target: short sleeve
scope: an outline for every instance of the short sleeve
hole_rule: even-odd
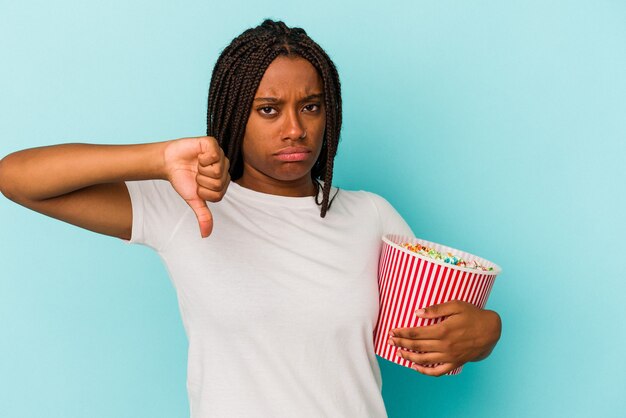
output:
[[[394,234],[409,237],[413,237],[415,236],[411,228],[393,206],[384,198],[374,193],[368,193],[369,196],[377,210],[380,222],[381,236],[388,234]]]
[[[132,208],[132,229],[130,243],[145,245],[159,251],[167,244],[185,216],[193,215],[193,211],[177,193],[168,181],[162,180],[144,180],[140,181],[129,181],[125,183],[129,192]]]

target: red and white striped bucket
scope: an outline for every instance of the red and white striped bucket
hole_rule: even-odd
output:
[[[489,261],[468,253],[424,240],[394,235],[387,235],[382,238],[383,244],[379,264],[378,278],[380,299],[379,319],[374,334],[375,353],[385,359],[406,367],[411,367],[412,362],[396,356],[397,348],[388,344],[389,330],[397,328],[416,327],[430,325],[441,321],[443,319],[422,319],[415,316],[415,310],[453,300],[461,300],[472,304],[480,308],[484,307],[496,277],[501,271],[500,267]],[[434,249],[443,254],[450,253],[469,262],[475,260],[485,267],[493,267],[492,271],[486,271],[458,266],[418,254],[402,247],[403,243],[420,244]],[[448,375],[455,375],[461,372],[462,366],[449,372]]]

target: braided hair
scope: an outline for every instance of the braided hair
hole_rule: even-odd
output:
[[[248,29],[238,36],[223,50],[216,63],[212,75],[208,99],[207,124],[207,135],[215,137],[230,162],[230,175],[234,181],[243,175],[243,161],[241,148],[254,97],[264,73],[272,61],[279,56],[300,57],[306,59],[315,67],[323,82],[326,117],[325,131],[321,152],[311,171],[311,175],[317,188],[321,187],[318,180],[324,180],[322,202],[317,202],[321,207],[321,217],[325,217],[330,206],[329,197],[333,174],[333,166],[339,140],[342,120],[342,109],[340,83],[335,65],[323,49],[306,34],[305,30],[296,27],[290,28],[283,22],[266,19],[260,26]]]

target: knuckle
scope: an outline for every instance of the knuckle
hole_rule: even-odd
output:
[[[416,341],[412,340],[411,340],[407,343],[407,347],[412,350],[418,353],[420,352],[420,343]]]
[[[205,200],[212,202],[219,202],[221,199],[222,198],[218,195],[214,193],[210,193]]]
[[[219,159],[219,154],[214,150],[212,150],[207,152],[208,159],[213,163],[218,161]]]
[[[204,138],[208,141],[208,145],[213,147],[217,145],[218,143],[217,139],[215,137],[211,136],[206,136],[202,138]]]
[[[427,353],[427,352],[424,348],[422,343],[418,341],[415,341],[411,343],[411,348],[412,350],[420,355]]]
[[[199,186],[196,191],[198,196],[199,197],[204,200],[209,200],[209,192],[206,188]]]
[[[432,370],[432,369],[434,362],[431,358],[424,358],[421,363],[423,366],[428,368]]]
[[[197,192],[199,193],[200,189],[205,187],[206,185],[206,177],[200,172],[199,171],[196,175]]]
[[[433,334],[433,338],[439,340],[445,339],[446,337],[446,332],[444,329],[440,328],[435,332]]]
[[[457,310],[462,308],[469,304],[460,300],[453,300],[454,306]]]
[[[415,361],[416,359],[416,355],[412,352],[407,350],[403,350],[402,353],[402,357],[407,360],[411,361]]]

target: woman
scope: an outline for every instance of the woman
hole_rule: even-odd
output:
[[[0,161],[0,188],[7,197],[31,209],[93,231],[150,246],[161,255],[176,288],[183,321],[189,341],[188,388],[192,417],[385,417],[380,374],[371,339],[378,313],[377,266],[381,236],[386,233],[413,234],[407,224],[385,200],[371,193],[344,191],[332,187],[333,164],[341,127],[341,100],[338,74],[328,55],[300,29],[269,20],[239,36],[223,51],[213,71],[209,95],[206,137],[187,138],[157,143],[119,146],[66,144],[14,152]],[[402,356],[414,362],[416,371],[439,376],[466,362],[486,358],[499,338],[501,325],[498,314],[455,301],[426,309],[422,317],[447,317],[445,321],[429,327],[394,330],[390,340]]]

